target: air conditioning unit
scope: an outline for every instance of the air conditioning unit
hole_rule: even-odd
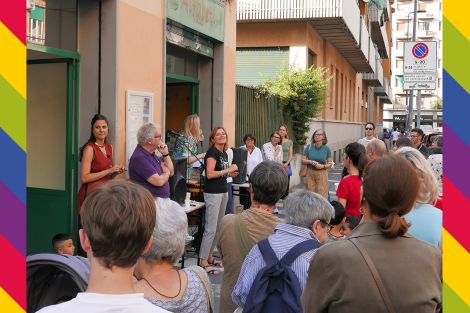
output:
[[[29,10],[33,10],[35,7],[35,0],[26,0],[26,9]]]

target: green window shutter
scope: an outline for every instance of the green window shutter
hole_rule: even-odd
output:
[[[33,19],[43,21],[44,19],[44,8],[42,8],[37,6],[32,10],[31,10],[30,14],[30,18]]]
[[[289,47],[275,48],[243,48],[237,49],[236,56],[236,82],[238,85],[249,86],[257,86],[267,79],[271,79],[278,76],[280,72],[280,68],[289,64]]]

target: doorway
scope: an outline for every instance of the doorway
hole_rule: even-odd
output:
[[[78,96],[77,92],[79,67],[78,62],[78,54],[69,52],[61,53],[60,49],[49,49],[41,46],[40,51],[28,50],[27,75],[27,178],[27,253],[52,252],[51,239],[56,233],[69,233],[77,240],[77,216],[76,211],[77,177],[78,170],[77,159],[77,110]]]
[[[190,77],[172,74],[168,73],[167,76],[166,93],[165,124],[166,130],[180,131],[184,129],[184,121],[187,116],[193,114],[198,114],[199,104],[198,105],[199,84],[199,80]],[[167,138],[170,150],[173,150],[173,145],[171,144],[174,138]]]

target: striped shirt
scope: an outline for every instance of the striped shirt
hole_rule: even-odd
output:
[[[232,293],[232,299],[234,303],[243,308],[245,303],[253,282],[258,272],[266,266],[266,264],[257,245],[255,245],[246,257],[243,263],[238,280]],[[276,226],[274,234],[268,237],[269,243],[279,260],[292,248],[297,244],[306,240],[311,239],[318,241],[311,230],[304,228],[288,224],[281,223]],[[310,262],[316,250],[316,249],[305,252],[301,255],[292,263],[291,268],[296,275],[299,281],[302,292],[307,279]]]

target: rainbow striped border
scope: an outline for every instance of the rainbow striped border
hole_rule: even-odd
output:
[[[2,312],[26,312],[26,160],[26,23],[26,16],[25,1],[2,1],[0,12],[0,129],[0,145],[2,149],[0,156],[0,295],[0,307]]]
[[[465,126],[470,115],[470,75],[470,63],[466,58],[470,48],[470,24],[468,24],[466,13],[470,11],[470,3],[466,1],[444,1],[443,32],[444,44],[443,48],[444,120],[444,154],[444,190],[445,200],[443,241],[443,274],[444,282],[443,289],[444,313],[470,312],[470,288],[467,283],[470,278],[470,231],[466,227],[466,221],[470,216],[470,184],[465,183],[467,176],[470,180],[470,168],[466,162],[470,159],[470,138],[469,133]]]
[[[26,312],[26,271],[25,264],[26,242],[26,78],[26,64],[25,1],[3,1],[0,13],[0,143],[1,148],[0,159],[0,308],[5,312]],[[445,141],[444,186],[445,200],[444,223],[443,278],[444,313],[453,313],[470,312],[470,288],[468,284],[470,277],[470,232],[465,226],[470,213],[470,184],[464,182],[470,179],[470,168],[465,161],[470,157],[470,134],[466,127],[467,119],[470,115],[470,62],[466,61],[467,54],[470,50],[470,25],[466,23],[466,12],[470,12],[470,1],[444,1],[443,34],[444,40],[444,123]]]

